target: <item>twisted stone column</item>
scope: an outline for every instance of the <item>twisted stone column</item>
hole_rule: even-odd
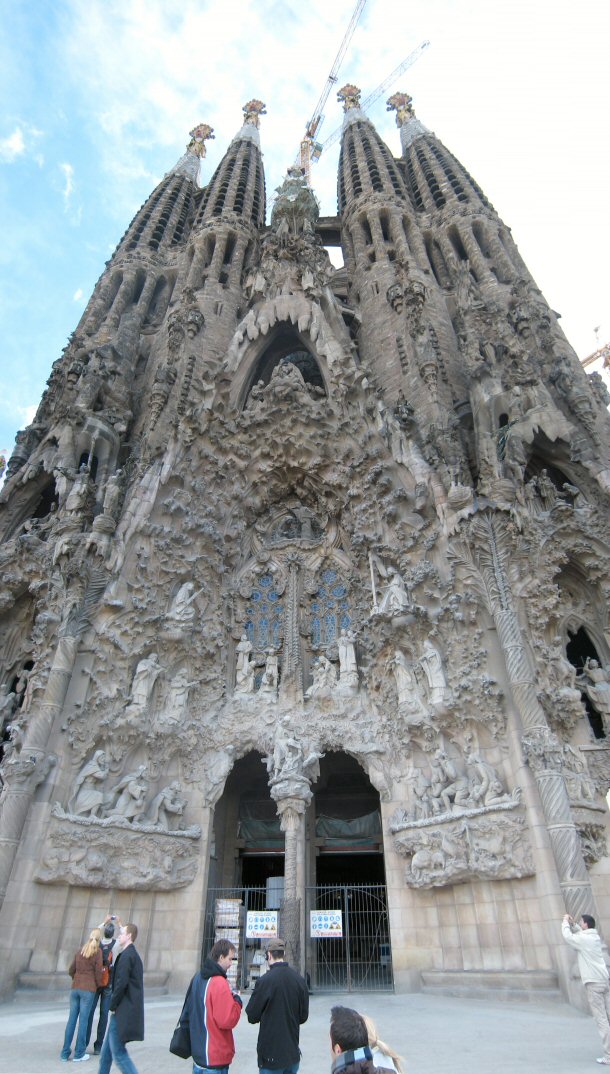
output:
[[[48,741],[55,719],[63,707],[73,669],[78,643],[78,635],[60,637],[43,698],[27,727],[24,743],[19,756],[7,765],[5,773],[6,783],[2,798],[0,817],[0,906],[4,900],[12,868],[35,789],[45,777],[53,760],[46,756]]]
[[[506,568],[510,555],[505,527],[486,514],[475,525],[472,530],[479,539],[479,565],[504,657],[511,689],[524,731],[522,742],[524,756],[535,777],[567,912],[577,918],[584,912],[594,912],[594,898],[582,851],[580,837],[573,821],[567,788],[563,777],[561,744],[548,727],[545,714],[538,700],[534,670],[526,648],[516,611]]]

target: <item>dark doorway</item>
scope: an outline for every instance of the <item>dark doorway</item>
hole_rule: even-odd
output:
[[[320,854],[317,859],[316,866],[316,878],[318,886],[331,885],[339,885],[359,883],[364,884],[385,884],[385,875],[383,855],[377,853],[373,854]]]

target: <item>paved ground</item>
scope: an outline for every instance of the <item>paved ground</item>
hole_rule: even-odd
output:
[[[330,1057],[328,1035],[329,1012],[333,1003],[342,1003],[367,1013],[376,1021],[380,1036],[406,1057],[406,1074],[489,1074],[498,1070],[504,1074],[582,1074],[601,1069],[594,1060],[601,1052],[599,1039],[592,1019],[561,1003],[527,1003],[460,999],[419,994],[398,995],[366,994],[312,996],[309,1022],[303,1027],[301,1042],[303,1054],[300,1074],[330,1074]],[[0,1004],[0,1074],[61,1074],[72,1069],[58,1060],[69,1005],[65,1002],[39,999]],[[146,1041],[128,1046],[140,1074],[191,1074],[191,1064],[169,1054],[168,1046],[182,1003],[181,995],[152,998],[146,1005]],[[230,1074],[256,1074],[256,1027],[248,1024],[244,1016],[235,1033],[237,1052]],[[82,1070],[95,1074],[98,1060],[94,1058]]]

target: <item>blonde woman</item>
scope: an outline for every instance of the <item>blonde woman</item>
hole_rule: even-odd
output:
[[[393,1072],[393,1074],[404,1074],[404,1060],[384,1042],[378,1038],[376,1026],[370,1017],[363,1014],[361,1016],[366,1026],[369,1044],[372,1053],[374,1066],[379,1071]]]
[[[97,990],[102,984],[103,961],[100,947],[101,931],[98,927],[91,931],[88,940],[80,950],[76,952],[68,971],[72,979],[69,1013],[60,1059],[67,1062],[70,1058],[72,1041],[78,1021],[78,1031],[73,1060],[77,1062],[90,1060],[90,1056],[86,1051],[89,1015],[95,1001]]]

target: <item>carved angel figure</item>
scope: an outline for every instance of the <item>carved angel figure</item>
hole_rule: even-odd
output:
[[[252,643],[246,634],[242,634],[240,641],[235,647],[237,655],[237,662],[235,666],[235,694],[250,694],[254,693],[254,662],[249,658],[252,651]]]
[[[170,819],[175,816],[182,816],[187,801],[181,797],[182,788],[179,781],[175,781],[162,789],[153,799],[147,812],[146,821],[166,831],[170,831]]]

